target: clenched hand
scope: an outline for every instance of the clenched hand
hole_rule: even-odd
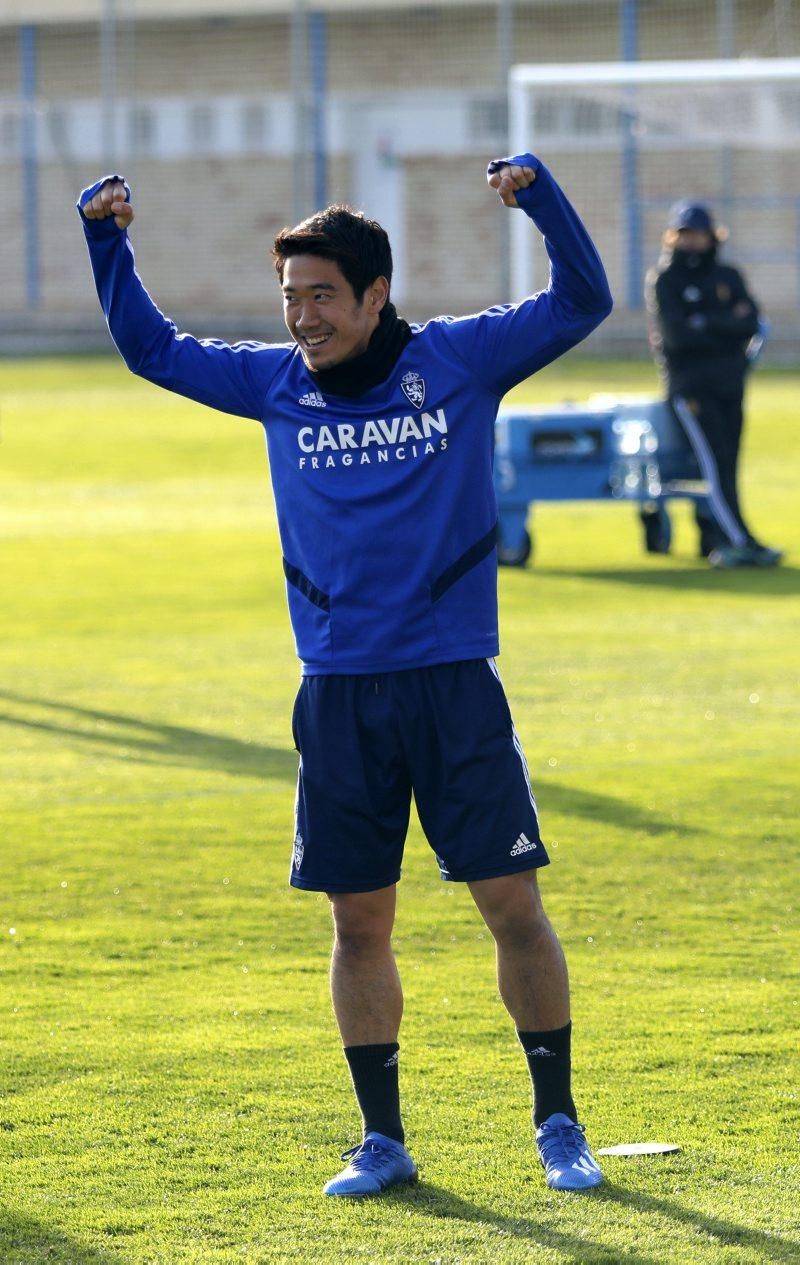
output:
[[[89,220],[101,220],[113,216],[115,223],[119,229],[125,229],[130,225],[134,217],[134,212],[131,204],[126,201],[126,195],[124,186],[120,180],[107,180],[89,202],[82,208],[84,216]]]
[[[535,172],[531,167],[507,164],[487,177],[488,184],[497,191],[501,201],[508,207],[518,207],[516,192],[529,187],[535,180],[536,176]]]

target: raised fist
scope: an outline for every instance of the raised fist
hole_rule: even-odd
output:
[[[113,216],[115,223],[119,229],[125,229],[130,225],[134,217],[133,209],[130,203],[126,201],[126,192],[122,181],[115,179],[110,179],[105,181],[98,192],[81,208],[87,220],[101,220]]]
[[[487,177],[488,183],[492,188],[496,189],[501,201],[508,207],[517,207],[516,192],[529,187],[536,179],[535,171],[531,167],[507,164]]]

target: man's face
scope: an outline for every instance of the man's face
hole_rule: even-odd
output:
[[[677,249],[696,254],[703,253],[711,249],[714,240],[712,234],[704,229],[683,228],[678,230],[675,245]]]
[[[364,352],[380,319],[380,313],[388,295],[388,284],[384,278],[379,278],[367,288],[361,302],[357,302],[352,288],[334,261],[313,255],[295,255],[285,261],[282,285],[285,324],[301,350],[306,365],[312,372],[333,367]]]

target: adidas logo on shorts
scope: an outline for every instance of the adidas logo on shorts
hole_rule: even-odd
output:
[[[299,398],[299,404],[306,406],[318,408],[322,408],[326,407],[326,402],[320,392],[313,391],[306,394]]]
[[[536,849],[538,843],[530,841],[524,833],[521,833],[510,853],[510,856],[514,857]]]

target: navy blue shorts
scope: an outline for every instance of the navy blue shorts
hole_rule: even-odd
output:
[[[472,881],[518,872],[547,864],[526,763],[494,661],[481,659],[376,675],[321,675],[303,677],[293,712],[293,735],[300,757],[295,818],[295,837],[290,882],[295,887],[332,893],[376,890],[398,882],[413,793],[420,821],[445,880]]]

